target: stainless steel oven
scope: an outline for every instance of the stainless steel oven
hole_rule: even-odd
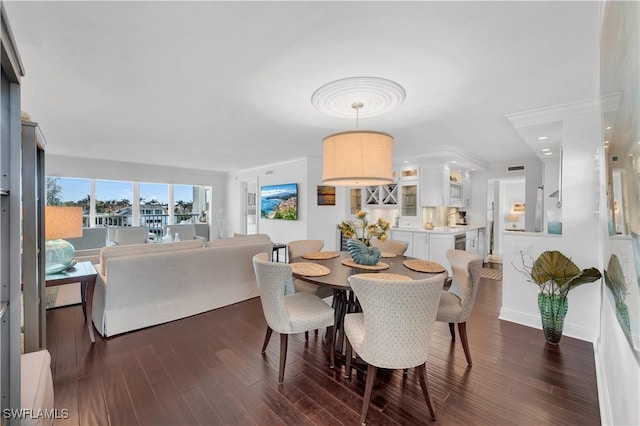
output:
[[[455,236],[454,248],[457,250],[465,250],[466,248],[466,234],[462,233]]]

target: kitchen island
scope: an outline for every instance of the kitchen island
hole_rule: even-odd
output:
[[[474,252],[483,257],[485,256],[483,241],[484,243],[485,225],[456,225],[454,226],[448,226],[436,227],[432,229],[408,228],[391,228],[390,239],[396,240],[407,241],[409,245],[405,255],[436,262],[446,267],[451,274],[450,266],[446,257],[447,250],[455,248]]]

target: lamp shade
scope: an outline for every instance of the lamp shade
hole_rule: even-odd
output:
[[[55,274],[63,271],[69,268],[75,264],[75,251],[74,246],[62,238],[76,238],[82,236],[82,217],[83,209],[79,207],[45,206],[45,274]]]
[[[322,179],[323,183],[339,186],[379,185],[393,182],[392,161],[393,144],[394,140],[392,136],[386,133],[371,131],[350,131],[330,135],[323,140],[323,174]]]
[[[82,207],[52,206],[45,206],[45,240],[61,239],[68,238],[77,238],[82,236],[82,215],[83,211]]]

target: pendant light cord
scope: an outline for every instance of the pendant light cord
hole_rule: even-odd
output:
[[[356,110],[356,129],[358,129],[359,123],[359,109],[363,107],[365,105],[361,102],[353,102],[351,106]]]

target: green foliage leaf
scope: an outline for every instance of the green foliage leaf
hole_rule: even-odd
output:
[[[564,285],[572,277],[579,274],[580,270],[572,261],[559,251],[545,251],[537,258],[532,267],[531,276],[534,281],[539,284],[543,284],[549,281],[553,281],[560,286]]]

